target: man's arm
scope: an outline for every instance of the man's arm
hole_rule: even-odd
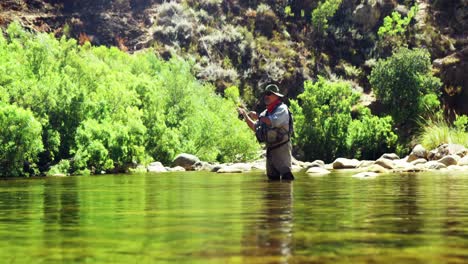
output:
[[[238,108],[238,112],[243,115],[244,119],[249,127],[252,131],[255,131],[255,122],[251,117],[251,115],[249,115],[246,110],[242,108]]]

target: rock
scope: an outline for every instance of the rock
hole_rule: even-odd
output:
[[[297,165],[303,167],[305,167],[305,162],[297,160],[296,158],[292,157],[291,161],[292,165]]]
[[[389,171],[389,170],[379,165],[375,164],[374,164],[370,166],[366,168],[365,167],[366,172],[383,173],[388,173]]]
[[[173,172],[181,172],[186,171],[183,167],[179,166],[171,168],[169,168],[168,171]]]
[[[240,173],[244,172],[243,170],[238,168],[227,166],[228,167],[224,167],[218,170],[217,173]]]
[[[218,165],[213,165],[211,172],[216,172],[224,167],[222,164],[216,164]]]
[[[56,173],[54,174],[49,175],[47,176],[56,177],[66,177],[69,175],[62,173]]]
[[[399,13],[404,17],[407,16],[409,11],[407,7],[403,5],[397,5],[394,10],[395,11]]]
[[[459,153],[463,153],[467,149],[463,146],[458,144],[445,144],[441,145],[436,149],[430,151],[428,155],[428,160],[437,160],[441,159],[446,156]]]
[[[426,159],[428,154],[427,151],[422,145],[418,144],[413,149],[407,159],[407,162],[411,162],[415,160],[423,158],[424,159]]]
[[[378,159],[375,163],[377,165],[379,165],[383,167],[383,168],[390,169],[394,169],[395,165],[393,161],[388,159],[382,158]]]
[[[357,178],[372,178],[378,176],[378,173],[372,172],[361,172],[359,173],[358,173],[352,176],[352,177]]]
[[[291,171],[294,172],[299,172],[303,170],[303,167],[296,165],[292,165]]]
[[[437,152],[436,150],[432,150],[428,152],[427,156],[427,160],[429,161],[437,159],[436,156]]]
[[[447,167],[451,165],[456,165],[460,159],[460,157],[456,155],[449,155],[444,157],[439,160],[438,161],[438,162],[443,164],[447,166]]]
[[[459,166],[468,166],[468,156],[465,156],[459,160],[458,163]]]
[[[444,168],[448,167],[444,164],[440,163],[437,161],[430,161],[425,164],[424,165],[425,168],[433,170],[436,170]]]
[[[464,148],[466,149],[461,150],[456,153],[455,154],[463,158],[463,157],[467,156],[468,152],[468,149]]]
[[[261,160],[254,162],[252,165],[251,169],[253,170],[266,171],[266,161],[264,160]]]
[[[357,167],[360,163],[358,160],[354,159],[338,158],[332,163],[333,169],[350,169],[357,168]]]
[[[464,170],[464,167],[463,166],[455,165],[451,165],[446,168],[450,171],[460,171]]]
[[[251,171],[252,167],[252,165],[251,164],[243,163],[234,163],[236,164],[229,165],[222,168],[217,171],[217,173],[240,173],[248,171]]]
[[[199,171],[206,171],[210,172],[213,171],[213,167],[215,166],[207,162],[199,161],[200,162],[196,162],[192,167],[194,170]]]
[[[426,159],[422,158],[418,158],[418,159],[411,161],[410,164],[415,165],[421,164],[425,164],[427,161]]]
[[[319,167],[311,167],[305,172],[308,174],[323,175],[328,174],[331,172],[323,168]]]
[[[194,168],[193,166],[198,162],[200,162],[199,158],[195,156],[190,154],[183,153],[181,154],[180,154],[174,159],[173,164],[175,166],[180,166],[187,170],[194,170]]]
[[[379,159],[383,159],[394,160],[400,159],[398,155],[394,153],[385,153],[387,154],[383,154]]]
[[[363,162],[362,160],[358,166],[358,168],[365,168],[371,166],[375,164],[375,161],[367,160],[363,160]]]
[[[305,168],[308,169],[314,167],[324,168],[325,164],[322,160],[315,160],[315,161],[308,163],[305,164]]]
[[[333,164],[325,164],[323,168],[328,170],[332,170],[333,168]]]
[[[149,172],[156,172],[154,173],[166,172],[168,171],[161,162],[153,162],[148,165],[147,170]]]
[[[370,5],[372,4],[359,4],[355,9],[352,14],[352,18],[354,22],[362,26],[365,30],[369,30],[375,27],[376,25],[379,21],[381,14],[381,12],[379,8],[376,4]]]

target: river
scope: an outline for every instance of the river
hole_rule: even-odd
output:
[[[371,179],[352,178],[350,173],[334,173],[320,178],[298,173],[294,182],[267,182],[261,173],[237,174],[223,174],[192,172],[160,174],[113,175],[7,180],[0,180],[0,258],[2,263],[425,263],[468,263],[468,173],[387,174]]]

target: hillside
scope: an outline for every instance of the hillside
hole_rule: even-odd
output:
[[[214,83],[219,93],[231,85],[238,86],[245,101],[254,106],[262,84],[273,81],[279,83],[288,96],[294,98],[304,90],[304,80],[316,80],[319,75],[332,79],[340,78],[352,81],[356,89],[364,92],[362,98],[368,105],[374,101],[367,76],[377,59],[388,57],[395,46],[424,47],[430,51],[435,71],[445,84],[441,89],[446,112],[468,113],[468,91],[466,78],[468,49],[466,36],[468,21],[466,1],[459,0],[441,1],[418,0],[414,1],[375,0],[343,1],[339,0],[317,1],[290,1],[188,0],[173,1],[153,0],[76,1],[68,0],[5,0],[0,3],[0,24],[4,27],[16,19],[25,27],[35,31],[49,32],[59,37],[63,35],[78,39],[81,44],[88,41],[96,45],[118,46],[122,50],[132,52],[152,47],[162,58],[181,56],[194,62],[193,72],[200,79]],[[409,24],[396,33],[378,34],[386,16],[390,16],[396,11],[403,18],[409,18]],[[412,18],[411,7],[417,4],[418,9]]]

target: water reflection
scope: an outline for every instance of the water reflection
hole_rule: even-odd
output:
[[[419,214],[418,197],[418,177],[415,175],[410,174],[406,175],[401,175],[401,179],[399,182],[399,187],[398,194],[394,201],[395,208],[394,209],[394,215],[400,215],[394,223],[395,230],[399,233],[414,234],[420,233],[423,226],[423,222]]]
[[[60,260],[64,261],[69,260],[78,261],[85,257],[80,254],[87,251],[87,244],[85,240],[79,239],[82,235],[82,228],[80,228],[80,202],[77,184],[78,179],[75,177],[71,177],[64,180],[54,180],[44,181],[43,206],[43,239],[44,247],[55,254],[47,254],[46,259],[55,261]],[[72,249],[80,249],[80,253],[74,252],[66,251]]]
[[[244,256],[270,257],[272,261],[282,263],[287,262],[288,258],[293,254],[292,250],[293,218],[293,183],[287,182],[268,182],[263,185],[263,191],[261,211],[258,215],[258,217],[252,226],[248,226],[244,231],[243,240]]]

